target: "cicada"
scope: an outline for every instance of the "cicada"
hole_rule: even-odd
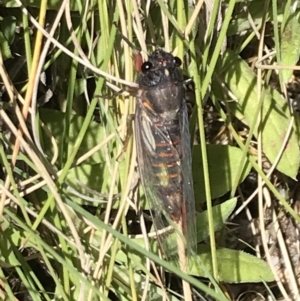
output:
[[[135,129],[139,172],[146,198],[151,207],[151,212],[154,225],[158,233],[157,237],[163,253],[167,258],[182,253],[188,255],[196,253],[197,238],[196,231],[196,216],[192,174],[191,148],[187,108],[185,98],[185,83],[180,69],[181,60],[169,53],[157,48],[149,57],[147,62],[142,64],[138,80],[139,87],[136,98]]]

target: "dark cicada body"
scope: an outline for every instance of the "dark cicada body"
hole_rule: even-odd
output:
[[[190,138],[187,111],[185,100],[185,90],[182,73],[179,68],[181,63],[180,59],[158,48],[142,66],[139,78],[139,91],[137,97],[135,120],[135,130],[137,147],[139,171],[147,200],[152,206],[151,210],[156,231],[171,226],[175,230],[177,243],[179,237],[184,247],[180,249],[188,253],[196,248],[196,234],[194,194],[192,180]],[[159,241],[166,256],[173,255],[178,246],[174,245],[174,237],[170,242],[169,235],[158,235]]]

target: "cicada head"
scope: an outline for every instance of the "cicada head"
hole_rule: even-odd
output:
[[[170,53],[166,52],[161,49],[156,49],[149,57],[148,61],[143,63],[141,67],[141,72],[139,78],[139,84],[140,88],[145,89],[153,87],[165,86],[171,83],[175,84],[183,81],[183,77],[181,72],[179,68],[181,64],[181,60],[177,57],[175,57]]]

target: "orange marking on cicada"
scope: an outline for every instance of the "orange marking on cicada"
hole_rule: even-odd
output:
[[[159,157],[164,158],[173,158],[174,154],[170,152],[162,152],[158,154]]]
[[[166,167],[169,168],[171,168],[179,164],[176,163],[178,162],[172,162],[168,163],[152,163],[152,166],[157,168],[161,168],[162,169]]]
[[[172,178],[171,179],[177,178],[181,175],[179,173],[169,174],[161,173],[161,174],[159,173],[155,175],[158,177],[164,179],[168,179]]]

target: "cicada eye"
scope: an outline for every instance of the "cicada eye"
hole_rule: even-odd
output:
[[[174,62],[178,67],[181,66],[182,62],[180,58],[178,57],[174,57]]]
[[[153,64],[152,63],[148,61],[148,62],[143,63],[141,68],[142,72],[146,72],[150,70],[153,66]]]

